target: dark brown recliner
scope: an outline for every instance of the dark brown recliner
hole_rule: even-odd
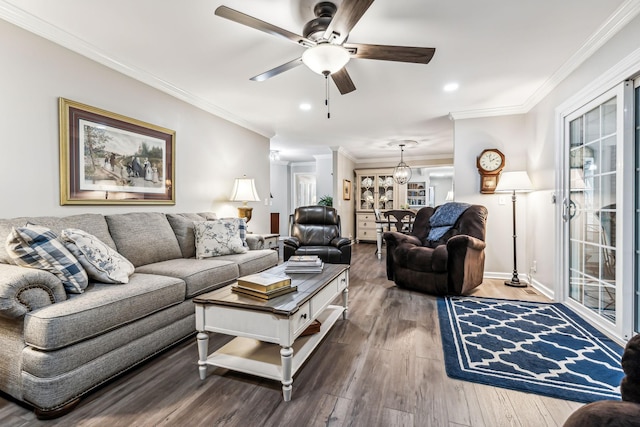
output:
[[[296,208],[294,214],[290,215],[290,236],[282,242],[284,251],[283,258],[286,262],[292,255],[316,255],[326,263],[339,264],[350,264],[351,256],[351,239],[341,237],[341,229],[340,218],[335,208],[323,206],[307,206]]]
[[[427,239],[431,228],[430,217],[442,206],[422,208],[418,211],[410,234],[404,234],[393,231],[385,232],[383,236],[387,246],[387,278],[394,281],[397,286],[436,295],[465,295],[482,283],[484,270],[486,221],[488,212],[484,206],[471,205],[459,217],[453,226],[439,239],[433,242]]]

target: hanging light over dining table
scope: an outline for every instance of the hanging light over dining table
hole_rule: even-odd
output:
[[[407,143],[401,142],[399,144],[401,151],[401,157],[400,162],[395,168],[393,174],[393,179],[399,184],[406,184],[410,180],[412,175],[412,171],[410,167],[404,162],[403,157],[404,148]]]

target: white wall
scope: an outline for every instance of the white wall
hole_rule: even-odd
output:
[[[558,166],[556,157],[558,143],[556,121],[556,108],[599,79],[618,63],[624,63],[631,54],[640,48],[640,17],[637,17],[574,71],[525,115],[455,120],[454,145],[455,171],[454,175],[456,200],[484,204],[489,210],[487,233],[487,259],[485,271],[488,276],[493,275],[508,274],[512,268],[511,235],[511,204],[509,196],[503,206],[499,202],[500,195],[480,195],[479,190],[479,177],[475,164],[475,158],[484,148],[497,147],[505,154],[507,163],[505,170],[527,169],[536,191],[523,196],[518,196],[518,273],[530,274],[533,261],[537,263],[537,270],[532,277],[536,284],[550,295],[555,295],[560,285],[555,278],[560,255],[556,230],[559,219],[556,205],[552,203],[552,196],[558,192],[556,184]],[[640,72],[640,66],[627,76],[627,79]]]
[[[228,202],[234,178],[244,175],[255,178],[261,202],[252,203],[254,210],[249,229],[255,232],[269,232],[269,191],[269,142],[267,138],[198,109],[4,21],[0,20],[0,57],[2,61],[0,80],[2,99],[0,106],[1,127],[0,186],[2,190],[0,217],[51,215],[66,215],[83,212],[107,213],[133,211],[185,212],[214,211],[221,216],[236,216],[238,203]],[[58,103],[59,96],[168,128],[176,131],[176,206],[60,206],[59,174]]]
[[[279,234],[285,237],[288,233],[288,222],[289,208],[291,201],[291,182],[289,178],[288,162],[276,161],[271,162],[270,178],[271,192],[273,197],[269,212],[274,212],[279,213]]]
[[[506,156],[504,171],[525,170],[528,138],[524,133],[525,115],[506,116],[472,119],[456,120],[454,126],[454,184],[456,201],[484,205],[488,210],[486,248],[485,276],[510,278],[513,270],[513,246],[512,207],[511,196],[503,194],[480,194],[480,177],[476,165],[477,156],[486,148],[497,148]],[[517,226],[520,236],[524,235],[528,225],[528,195],[517,195]],[[520,237],[517,241],[518,269],[519,274],[529,272],[527,238]]]
[[[535,279],[551,293],[559,291],[560,284],[555,277],[557,261],[560,255],[556,246],[557,237],[554,229],[560,220],[555,205],[550,205],[551,196],[559,191],[556,187],[556,171],[559,167],[556,162],[556,150],[559,143],[556,132],[556,108],[608,74],[610,69],[620,63],[627,63],[629,56],[640,48],[640,17],[636,17],[592,56],[564,80],[526,115],[526,131],[531,137],[531,143],[527,150],[528,169],[532,179],[541,191],[529,195],[533,209],[530,215],[530,225],[525,236],[531,249],[531,258],[537,260],[538,267]],[[620,79],[617,83],[640,72],[640,63],[632,67],[634,71]]]
[[[355,238],[355,198],[353,192],[355,188],[355,184],[354,163],[353,159],[340,150],[334,150],[333,155],[333,167],[335,180],[334,199],[334,206],[337,210],[341,220],[342,237]],[[343,200],[343,181],[348,179],[351,183],[351,191],[350,200]]]
[[[331,196],[335,202],[339,194],[334,193],[334,187],[333,158],[332,154],[328,154],[326,155],[321,155],[315,156],[316,162],[316,188],[317,200],[320,200],[324,196]]]

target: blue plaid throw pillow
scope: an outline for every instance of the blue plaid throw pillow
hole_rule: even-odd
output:
[[[6,241],[6,250],[16,264],[20,266],[41,269],[51,272],[61,280],[67,293],[82,293],[88,284],[88,278],[86,272],[78,261],[57,237],[53,231],[45,227],[28,224],[24,227],[13,228]]]

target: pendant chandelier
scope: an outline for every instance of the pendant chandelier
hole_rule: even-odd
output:
[[[405,184],[411,179],[412,173],[411,169],[403,160],[403,154],[405,143],[401,143],[397,145],[399,145],[401,149],[401,159],[399,164],[395,168],[393,174],[393,179],[399,184]]]

